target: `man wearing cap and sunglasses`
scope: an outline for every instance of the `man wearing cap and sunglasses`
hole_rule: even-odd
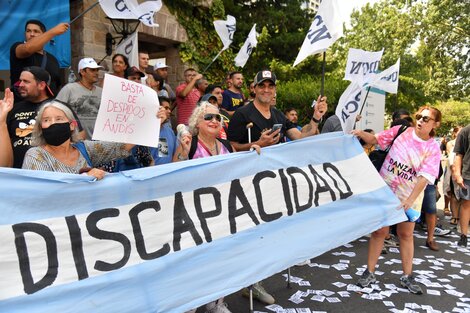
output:
[[[79,81],[77,82],[70,83],[64,86],[57,96],[56,99],[69,105],[79,116],[85,130],[88,138],[92,138],[93,131],[101,100],[102,88],[95,85],[99,79],[99,69],[104,67],[97,64],[93,58],[84,58],[79,61],[78,67]]]
[[[11,108],[2,107],[0,110],[0,133],[7,129],[10,142],[0,141],[0,148],[2,151],[11,148],[6,146],[11,144],[13,155],[13,163],[11,159],[7,162],[0,162],[4,166],[12,166],[16,168],[21,168],[26,151],[31,147],[32,132],[37,112],[42,104],[46,103],[54,96],[49,86],[51,78],[48,72],[41,68],[36,66],[31,66],[22,70],[19,80],[18,91],[23,100],[18,102]],[[82,131],[81,126],[75,113],[73,113],[78,123],[79,130]],[[3,133],[0,137],[5,138]],[[7,104],[3,101],[2,105]]]
[[[295,124],[286,119],[283,113],[270,105],[276,93],[276,78],[275,74],[268,70],[264,70],[257,73],[254,80],[254,86],[256,95],[253,101],[237,110],[230,121],[228,129],[228,138],[237,151],[248,150],[252,144],[257,144],[261,147],[264,147],[279,143],[281,138],[285,136],[292,140],[314,135],[318,134],[318,126],[327,110],[326,96],[319,96],[315,105],[310,123],[305,126],[301,131],[296,128]],[[248,132],[247,125],[251,123],[254,125],[250,128],[252,143],[248,143]],[[278,124],[280,128],[273,130],[274,124]]]

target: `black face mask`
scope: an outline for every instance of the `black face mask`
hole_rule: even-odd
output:
[[[43,136],[47,144],[54,146],[58,146],[62,144],[66,141],[71,138],[70,122],[66,122],[64,123],[56,123],[51,125],[47,128],[43,128],[42,130]]]

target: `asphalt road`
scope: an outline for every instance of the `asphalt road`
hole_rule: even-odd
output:
[[[276,306],[267,306],[254,300],[254,311],[265,312],[304,313],[313,312],[375,312],[470,312],[470,248],[464,249],[456,245],[458,238],[456,231],[445,237],[435,237],[441,251],[432,251],[425,247],[426,233],[416,225],[415,232],[415,241],[414,272],[417,279],[422,279],[425,284],[421,284],[424,295],[413,295],[404,290],[400,290],[399,279],[401,275],[401,263],[398,249],[391,249],[380,258],[376,272],[378,281],[373,290],[355,290],[355,285],[366,263],[368,242],[368,238],[364,237],[312,259],[310,265],[291,267],[291,275],[294,281],[288,289],[285,276],[286,271],[273,275],[263,281],[264,287],[276,298]],[[249,312],[249,301],[238,292],[225,298],[231,313]],[[440,223],[451,230],[448,220],[444,218],[441,210],[439,210]],[[443,207],[441,202],[439,207]]]

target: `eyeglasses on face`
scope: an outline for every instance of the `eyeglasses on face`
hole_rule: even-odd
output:
[[[222,119],[220,114],[216,113],[206,113],[205,115],[204,113],[203,119],[206,121],[211,121],[215,118],[217,122],[221,122]]]
[[[419,121],[421,119],[426,123],[430,121],[431,120],[435,120],[429,116],[424,116],[420,114],[416,114],[416,120]]]

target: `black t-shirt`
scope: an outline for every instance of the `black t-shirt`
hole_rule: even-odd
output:
[[[456,139],[454,149],[454,153],[463,155],[462,162],[462,169],[461,171],[463,179],[470,180],[470,124],[461,130]]]
[[[16,57],[16,47],[24,42],[16,42],[11,46],[10,51],[10,80],[12,86],[18,81],[21,73],[24,67],[35,66],[41,67],[43,58],[44,57],[42,54],[36,53],[26,58],[22,59]],[[58,60],[50,53],[44,51],[47,56],[47,60],[45,69],[51,76],[51,80],[50,87],[53,93],[57,94],[58,91],[61,84],[60,79],[60,68]]]
[[[260,137],[262,132],[268,129],[272,129],[274,124],[283,124],[280,133],[281,138],[283,138],[288,130],[295,127],[295,125],[285,117],[285,115],[275,108],[271,107],[271,117],[267,119],[258,111],[252,101],[250,103],[236,110],[230,121],[227,134],[227,139],[242,144],[248,143],[248,132],[246,125],[251,122],[253,123],[253,127],[251,129],[251,142],[257,141]]]
[[[53,99],[47,99],[41,102],[35,103],[26,100],[15,103],[12,110],[9,113],[7,117],[7,125],[11,142],[13,149],[14,161],[13,168],[21,168],[25,154],[31,146],[32,134],[33,128],[35,124],[35,119],[38,111],[42,104],[52,100]],[[72,111],[78,124],[79,132],[83,129],[77,115]]]

